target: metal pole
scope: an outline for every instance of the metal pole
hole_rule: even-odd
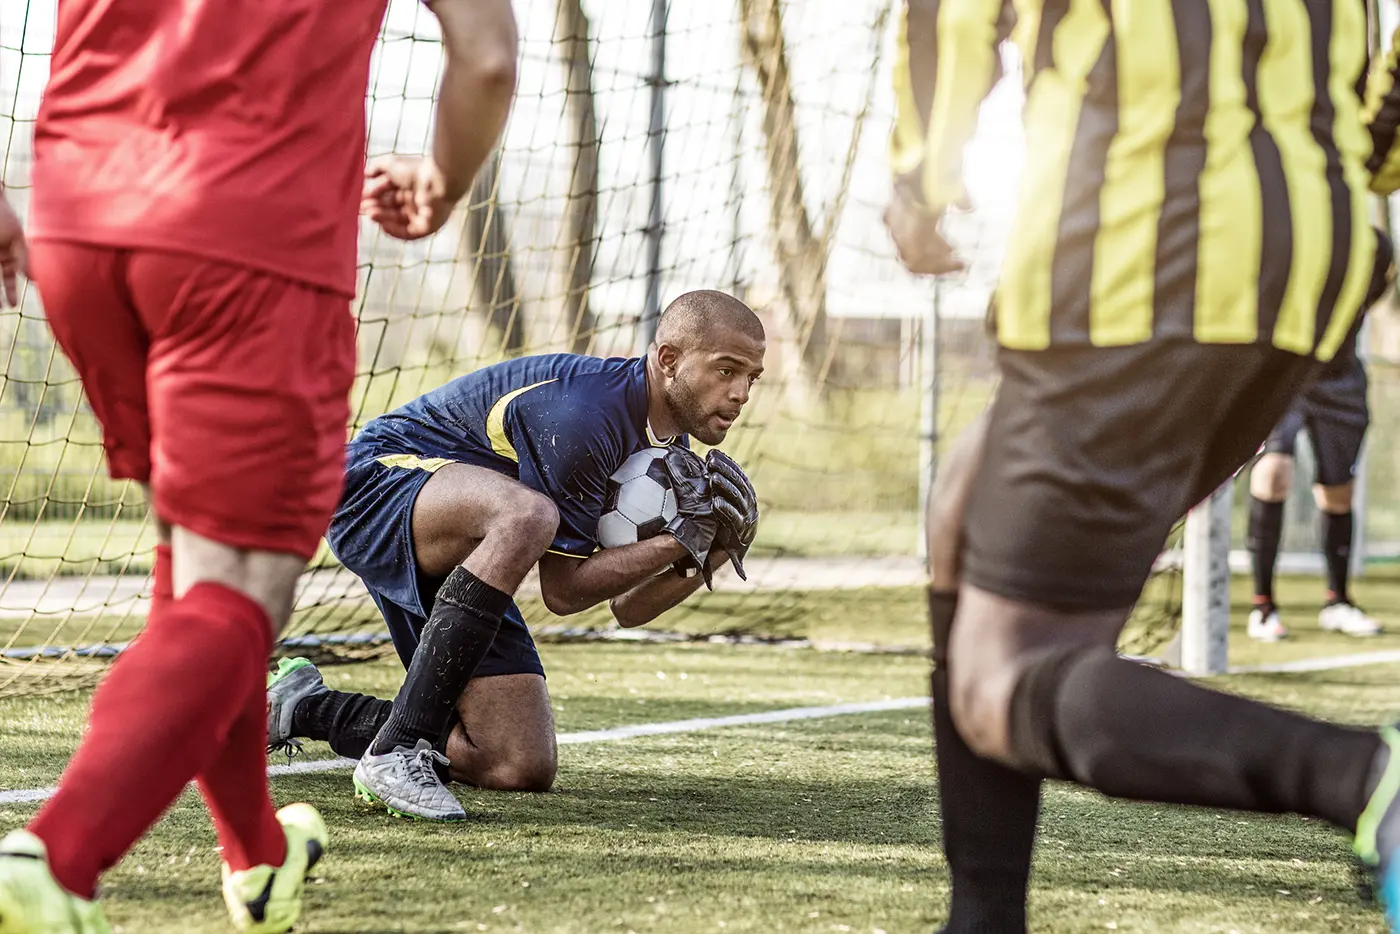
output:
[[[938,320],[941,302],[942,281],[935,281],[933,299],[927,315],[919,320],[917,330],[919,363],[920,421],[919,449],[918,552],[921,559],[928,560],[927,504],[937,469],[937,457],[939,389],[937,358],[938,354]]]
[[[668,7],[667,0],[653,0],[651,8],[652,51],[651,71],[647,80],[650,86],[650,120],[648,132],[651,195],[648,225],[645,232],[647,240],[647,273],[645,301],[641,324],[641,351],[648,347],[654,338],[660,311],[661,253],[663,230],[663,204],[662,179],[665,126],[665,60]]]
[[[731,209],[730,278],[731,295],[746,300],[743,293],[744,257],[742,250],[742,207],[744,194],[742,177],[743,169],[743,136],[745,115],[742,104],[742,84],[744,69],[740,67],[737,71],[732,104],[731,125],[733,133],[733,161],[729,180]]]
[[[1183,614],[1180,644],[1182,669],[1188,674],[1199,675],[1224,673],[1228,666],[1230,594],[1229,546],[1233,483],[1227,480],[1211,497],[1188,514],[1184,533]]]

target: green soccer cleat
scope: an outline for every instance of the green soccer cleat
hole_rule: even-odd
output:
[[[284,751],[290,759],[301,748],[301,743],[293,734],[294,712],[302,700],[328,691],[318,669],[308,658],[281,658],[275,672],[269,674],[267,682],[267,727],[269,752]]]
[[[96,902],[79,898],[62,888],[50,871],[45,844],[36,836],[24,829],[10,833],[0,843],[0,934],[110,934],[110,928]]]
[[[246,870],[233,872],[224,864],[222,890],[234,927],[250,934],[283,934],[291,929],[302,913],[302,896],[307,876],[323,855],[327,845],[327,830],[319,813],[310,804],[298,803],[283,807],[276,815],[287,836],[287,855],[282,867],[259,865]]]

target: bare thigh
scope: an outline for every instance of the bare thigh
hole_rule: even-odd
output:
[[[412,528],[414,551],[420,571],[428,577],[442,577],[472,556],[474,567],[504,569],[507,582],[517,571],[521,578],[552,540],[558,519],[556,507],[547,497],[496,471],[473,465],[450,463],[437,470],[419,492],[413,507]],[[499,588],[513,592],[518,581]]]

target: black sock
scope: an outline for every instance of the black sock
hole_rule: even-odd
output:
[[[293,734],[299,737],[329,742],[332,749],[339,755],[357,759],[363,756],[391,713],[393,702],[368,695],[336,691],[328,691],[304,698],[296,707],[293,717]]]
[[[370,747],[375,756],[385,754],[400,746],[413,747],[420,738],[439,746],[455,719],[456,704],[473,673],[490,648],[512,596],[494,588],[460,566],[453,570],[437,593],[432,612],[424,627],[403,685],[395,699],[390,716]]]
[[[1379,734],[1324,723],[1239,697],[1208,690],[1182,678],[1117,657],[1111,648],[1062,648],[1031,664],[1014,691],[1010,716],[1012,754],[1029,769],[1051,777],[1068,778],[1114,797],[1275,813],[1294,812],[1327,820],[1352,832],[1369,796],[1372,769],[1382,744]]]
[[[1339,514],[1324,512],[1320,513],[1320,536],[1327,569],[1329,603],[1349,603],[1348,585],[1351,548],[1354,530],[1354,517],[1351,511]]]
[[[933,722],[944,850],[950,867],[952,898],[944,934],[1026,934],[1026,899],[1039,802],[1040,781],[974,754],[955,730],[948,709],[947,643],[957,603],[957,594],[929,591],[929,603],[934,645],[933,698]]]
[[[1266,502],[1251,496],[1248,521],[1247,546],[1252,558],[1255,587],[1255,603],[1273,605],[1274,597],[1274,579],[1282,532],[1284,506],[1283,502]]]

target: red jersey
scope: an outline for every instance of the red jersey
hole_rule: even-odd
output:
[[[371,52],[388,0],[60,0],[51,75],[37,118],[30,225],[32,237],[124,248],[147,248],[192,253],[268,271],[351,296],[355,290],[357,219],[365,152],[365,99]]]

